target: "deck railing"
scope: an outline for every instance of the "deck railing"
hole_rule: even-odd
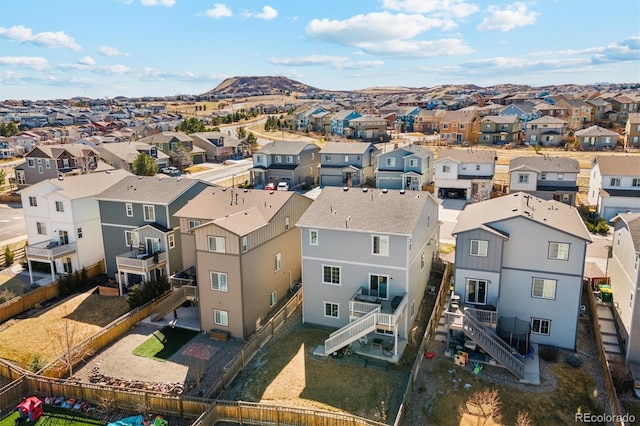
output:
[[[367,334],[375,330],[377,323],[377,316],[381,307],[378,307],[377,310],[372,311],[357,320],[330,334],[329,338],[325,340],[325,354],[328,355]]]

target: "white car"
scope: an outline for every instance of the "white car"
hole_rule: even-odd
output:
[[[288,191],[289,189],[289,184],[286,182],[279,182],[277,186],[277,190],[282,191]]]
[[[179,175],[180,173],[179,169],[176,167],[171,166],[169,167],[162,168],[161,173],[173,176],[175,175]]]

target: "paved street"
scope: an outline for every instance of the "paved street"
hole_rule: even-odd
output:
[[[16,238],[26,234],[26,228],[21,205],[18,203],[10,203],[8,204],[0,203],[0,244],[4,241]]]

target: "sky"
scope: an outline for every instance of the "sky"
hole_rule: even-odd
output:
[[[475,84],[483,87],[506,83],[539,86],[551,84],[640,83],[640,4],[639,0],[553,0],[522,1],[478,0],[238,0],[214,1],[204,0],[0,0],[0,99],[50,99],[80,96],[95,98],[151,96],[197,95],[211,90],[229,76],[284,76],[323,90],[353,90],[386,86],[429,87],[444,84]]]

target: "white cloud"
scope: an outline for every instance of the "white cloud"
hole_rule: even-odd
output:
[[[143,6],[159,6],[172,7],[177,2],[174,0],[141,0],[142,7]]]
[[[78,64],[90,66],[94,66],[96,62],[95,61],[92,57],[88,56],[85,56],[77,61],[78,63]]]
[[[278,14],[277,10],[270,6],[266,5],[265,5],[261,13],[258,13],[253,16],[256,18],[266,20],[268,21],[273,19],[277,17],[279,15]]]
[[[410,13],[427,14],[435,16],[441,16],[453,18],[463,18],[479,11],[479,9],[475,4],[469,3],[463,0],[382,0],[383,8],[391,10]]]
[[[125,74],[131,71],[129,67],[122,65],[103,65],[105,66],[94,67],[94,72],[101,74],[111,75],[112,74]]]
[[[226,17],[231,17],[233,14],[231,10],[224,4],[220,3],[216,3],[212,9],[209,9],[204,12],[206,16],[217,19],[220,19]]]
[[[637,61],[640,56],[640,36],[634,36],[626,39],[619,43],[614,43],[601,48],[593,49],[594,56],[592,58],[593,63],[625,62],[630,61]]]
[[[377,67],[383,65],[384,61],[354,61],[348,57],[339,56],[317,55],[308,55],[310,56],[283,58],[268,58],[267,61],[275,65],[298,66],[328,66],[335,69],[363,69]]]
[[[493,30],[498,30],[504,32],[509,31],[516,28],[535,24],[539,13],[529,10],[526,4],[521,2],[517,2],[502,9],[495,6],[490,6],[488,10],[490,14],[476,27],[479,31]]]
[[[45,58],[39,57],[0,57],[0,64],[17,66],[29,68],[37,70],[43,70],[49,68],[48,62]]]
[[[81,50],[81,46],[75,42],[74,38],[66,34],[62,31],[56,32],[49,32],[33,33],[31,28],[20,25],[11,27],[10,28],[0,27],[0,36],[12,41],[20,43],[28,43],[40,46],[52,48],[66,48],[77,51]]]
[[[129,56],[129,54],[121,52],[118,48],[106,45],[103,45],[98,48],[98,53],[99,53],[104,56],[110,56],[108,57],[117,56]]]
[[[459,55],[472,53],[475,51],[463,41],[459,39],[439,39],[441,40],[423,41],[407,41],[397,40],[385,42],[371,43],[362,43],[358,46],[364,51],[370,54],[403,57],[425,58],[427,57],[446,56]]]

